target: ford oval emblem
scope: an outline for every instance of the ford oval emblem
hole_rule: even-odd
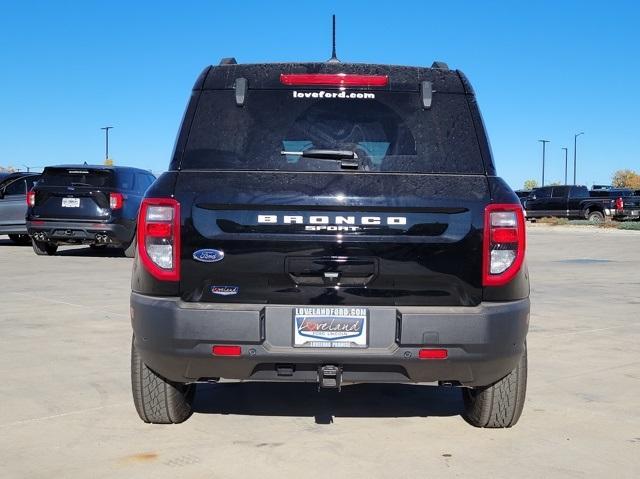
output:
[[[224,252],[219,250],[213,249],[202,249],[196,250],[193,254],[193,259],[200,262],[211,263],[221,261],[224,257]]]

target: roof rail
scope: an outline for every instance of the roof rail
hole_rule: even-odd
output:
[[[224,57],[226,58],[222,58],[219,64],[220,65],[233,65],[237,64],[235,57]]]
[[[440,61],[434,61],[432,64],[431,68],[434,69],[449,70],[448,64],[444,62]]]

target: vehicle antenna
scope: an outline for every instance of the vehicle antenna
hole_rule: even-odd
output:
[[[336,17],[334,13],[332,16],[332,57],[327,61],[330,63],[338,63],[341,61],[337,58],[336,53]]]

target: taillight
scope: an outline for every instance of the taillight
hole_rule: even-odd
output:
[[[298,86],[304,85],[309,86],[326,86],[349,87],[378,87],[387,86],[389,78],[385,75],[367,75],[338,73],[339,74],[280,74],[280,82],[285,85]]]
[[[491,204],[485,208],[485,218],[483,248],[483,286],[495,286],[504,285],[514,278],[520,269],[524,260],[526,243],[525,236],[525,224],[523,211],[521,205],[509,204]]]
[[[624,208],[624,201],[622,197],[618,197],[615,202],[615,206],[616,210],[623,210]]]
[[[36,196],[34,191],[29,191],[27,194],[27,204],[29,207],[33,207],[35,206]]]
[[[120,193],[110,193],[109,199],[110,209],[113,210],[121,209],[122,208],[124,199],[122,194]]]
[[[180,204],[173,198],[144,198],[140,208],[137,229],[138,253],[144,268],[153,276],[158,279],[168,281],[178,281],[180,277]]]

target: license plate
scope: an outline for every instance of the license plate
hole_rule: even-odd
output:
[[[368,312],[366,308],[352,307],[312,306],[314,307],[297,307],[293,309],[294,347],[335,348],[366,348],[368,336]]]
[[[80,206],[80,198],[62,198],[62,207],[71,207],[76,208]]]
[[[632,216],[636,216],[640,215],[640,211],[636,210],[632,210],[631,213]]]

